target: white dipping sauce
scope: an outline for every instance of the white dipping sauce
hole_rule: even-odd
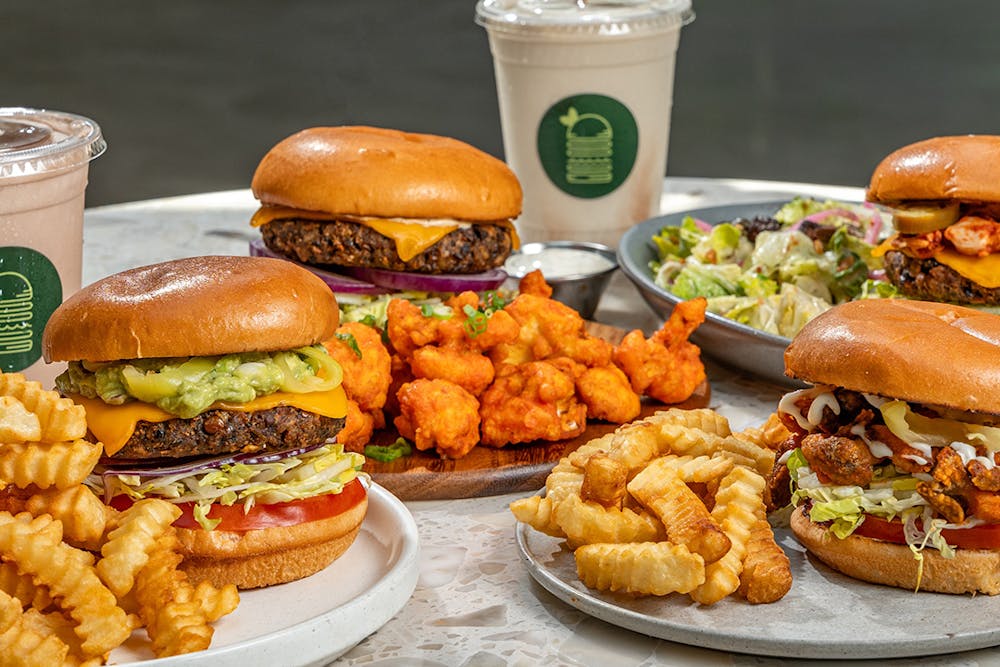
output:
[[[533,253],[519,253],[507,258],[504,269],[513,276],[521,277],[534,270],[541,269],[545,278],[558,278],[576,275],[586,275],[604,272],[615,267],[617,263],[599,253],[575,248],[548,247]]]

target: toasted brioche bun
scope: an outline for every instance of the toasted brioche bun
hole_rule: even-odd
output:
[[[1000,317],[956,305],[898,299],[874,299],[848,302],[831,308],[807,323],[787,348],[784,355],[786,375],[809,383],[831,385],[906,401],[1000,415]]]
[[[279,142],[261,160],[252,179],[252,192],[263,204],[345,215],[397,218],[454,219],[466,221],[499,221],[516,217],[521,211],[522,192],[518,180],[505,163],[459,140],[433,135],[370,127],[347,126],[343,127],[320,127],[303,130]]]
[[[902,147],[885,157],[873,172],[866,196],[869,201],[887,203],[915,200],[945,200],[952,199],[982,202],[996,202],[1000,200],[1000,136],[984,135],[963,135],[932,138]]]
[[[354,541],[366,514],[368,501],[367,493],[360,502],[350,509],[336,516],[296,525],[239,532],[176,528],[181,551],[184,557],[181,567],[194,582],[206,579],[218,587],[231,583],[242,589],[259,588],[304,578],[326,567],[345,552]]]
[[[791,528],[800,543],[811,553],[828,566],[848,576],[870,582],[914,590],[918,587],[919,564],[913,553],[907,546],[854,535],[841,539],[832,534],[823,526],[812,522],[800,506],[791,516]],[[924,549],[923,554],[923,567],[919,582],[919,590],[944,593],[958,594],[982,592],[992,595],[1000,593],[1000,551],[967,549],[956,549],[954,558],[945,558],[933,549]]]
[[[283,350],[314,344],[332,336],[339,323],[339,311],[333,293],[320,278],[289,262],[274,259],[227,256],[207,256],[182,259],[128,270],[97,281],[74,294],[53,313],[43,333],[42,345],[45,361],[107,361],[136,358],[202,356],[253,351]]]

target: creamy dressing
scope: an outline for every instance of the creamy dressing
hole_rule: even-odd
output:
[[[615,268],[616,264],[613,260],[597,252],[579,248],[547,247],[536,252],[514,254],[505,262],[506,271],[516,277],[521,277],[534,270],[540,269],[546,278],[558,278],[576,275],[584,275],[600,273]]]
[[[873,457],[878,458],[891,458],[892,452],[891,448],[882,441],[870,439],[867,435],[864,425],[856,424],[850,430],[851,433],[861,438],[867,446]]]
[[[965,467],[972,461],[979,461],[986,469],[992,469],[996,467],[996,463],[992,457],[978,456],[975,447],[969,444],[956,441],[950,444],[951,448],[958,453],[962,460]]]
[[[793,391],[785,394],[780,400],[778,406],[778,411],[792,416],[803,430],[809,431],[822,420],[822,407],[830,407],[834,414],[840,414],[840,406],[832,392],[832,388],[825,386],[815,386],[815,387]],[[802,397],[812,397],[813,399],[807,415],[803,415],[796,403]]]

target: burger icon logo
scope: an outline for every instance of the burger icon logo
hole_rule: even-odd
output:
[[[51,261],[42,253],[30,248],[12,246],[0,248],[0,372],[18,372],[26,369],[41,358],[41,338],[46,322],[62,301],[62,284],[58,273]]]
[[[610,183],[613,178],[613,129],[606,118],[594,113],[579,114],[574,107],[570,107],[568,113],[560,118],[560,123],[566,126],[566,180],[570,183],[586,183],[603,184]]]
[[[30,352],[33,346],[32,312],[33,308],[33,292],[32,285],[24,275],[13,271],[0,272],[0,356]]]

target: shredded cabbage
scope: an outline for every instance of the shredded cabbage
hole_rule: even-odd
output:
[[[152,496],[176,503],[194,502],[194,518],[207,530],[212,530],[217,523],[207,518],[211,504],[232,505],[241,501],[248,512],[256,503],[273,504],[320,495],[340,493],[346,484],[358,477],[365,459],[362,454],[344,451],[343,445],[331,443],[297,456],[269,463],[249,464],[240,463],[223,465],[218,468],[166,476],[114,475],[91,474],[86,485],[107,499],[125,494],[135,501]]]
[[[913,412],[907,403],[898,400],[885,402],[880,408],[884,421],[892,433],[909,444],[936,447],[948,446],[955,441],[983,447],[992,453],[1000,451],[1000,428],[963,422],[941,417],[929,417]]]

